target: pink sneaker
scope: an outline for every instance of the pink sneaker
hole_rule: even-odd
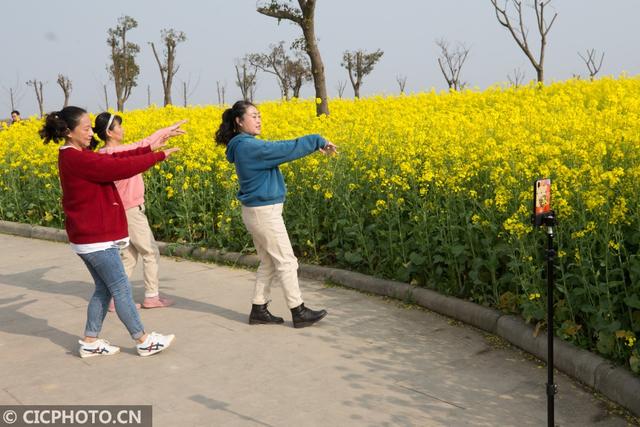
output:
[[[115,299],[111,298],[108,308],[108,311],[111,312],[115,312],[115,307],[114,300]],[[141,308],[141,304],[137,303],[135,305],[137,310]]]
[[[155,308],[161,308],[168,307],[174,304],[174,301],[168,298],[163,297],[159,295],[154,297],[147,297],[143,300],[142,307],[146,309]]]

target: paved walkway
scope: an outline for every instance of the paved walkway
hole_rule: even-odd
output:
[[[87,302],[93,287],[88,270],[66,244],[0,235],[0,405],[36,404],[152,404],[155,426],[546,426],[546,368],[526,355],[481,332],[422,309],[403,307],[400,303],[310,281],[302,281],[303,296],[311,308],[327,308],[329,316],[311,328],[293,329],[280,289],[273,290],[272,312],[285,316],[285,325],[251,326],[247,324],[254,273],[250,271],[163,257],[161,261],[161,289],[177,301],[173,308],[141,311],[146,330],[177,334],[175,345],[165,352],[147,359],[136,356],[132,341],[114,313],[107,316],[102,336],[122,347],[122,353],[110,358],[81,359],[76,355],[78,335],[83,331]],[[625,426],[628,422],[607,410],[607,404],[562,374],[557,374],[556,423],[562,426]],[[140,266],[133,276],[135,300],[143,298]]]

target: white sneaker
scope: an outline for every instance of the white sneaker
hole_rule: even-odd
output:
[[[116,354],[120,352],[120,348],[116,346],[111,345],[107,340],[101,339],[97,339],[96,341],[89,343],[82,340],[78,341],[80,345],[79,350],[79,354],[81,358],[84,358],[98,356],[110,356]]]
[[[143,343],[139,344],[136,346],[138,354],[143,357],[151,355],[162,351],[166,349],[171,345],[175,338],[175,335],[171,334],[169,335],[165,335],[159,334],[155,332],[151,332]]]

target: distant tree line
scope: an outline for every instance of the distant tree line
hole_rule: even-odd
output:
[[[244,98],[253,102],[257,85],[258,71],[272,76],[276,79],[282,99],[298,98],[303,85],[313,82],[315,92],[317,115],[330,114],[324,66],[315,33],[315,9],[317,0],[259,0],[256,9],[258,13],[282,21],[289,21],[299,27],[302,35],[287,46],[284,40],[270,45],[266,51],[250,53],[235,61],[235,83]],[[531,64],[539,84],[543,84],[546,48],[549,33],[559,14],[553,13],[549,20],[545,15],[552,0],[489,0],[492,6],[499,24],[504,27]],[[106,69],[115,93],[115,109],[122,111],[133,90],[137,86],[140,69],[136,61],[141,47],[129,39],[130,32],[139,26],[134,18],[125,15],[119,18],[115,27],[107,29],[107,44],[110,50]],[[187,40],[185,32],[169,28],[160,30],[160,44],[148,42],[159,69],[165,107],[173,103],[172,88],[180,66],[177,62],[177,46]],[[342,96],[349,81],[355,98],[359,98],[364,79],[371,73],[384,54],[380,48],[370,53],[363,49],[343,51],[341,66],[347,71],[348,80],[340,80],[337,87],[338,97]],[[469,84],[460,77],[471,48],[460,42],[452,46],[445,38],[434,41],[440,52],[436,60],[450,91],[460,91]],[[604,53],[598,55],[595,49],[587,49],[585,53],[577,52],[587,67],[590,79],[594,79],[600,70],[604,59]],[[44,115],[44,81],[33,78],[25,83],[35,92],[40,114]],[[64,106],[68,105],[73,86],[70,77],[58,73],[57,83],[64,94]],[[11,87],[3,87],[9,98],[11,110],[15,110],[22,97],[21,87],[17,83]],[[507,77],[510,84],[517,87],[525,83],[525,72],[516,67]],[[181,84],[183,106],[187,105],[188,99],[198,86],[189,79]],[[217,103],[226,104],[226,83],[216,81]],[[397,74],[396,79],[400,93],[405,93],[407,76]],[[110,107],[108,85],[103,82],[104,108]],[[151,87],[147,84],[147,103],[151,105]],[[530,35],[528,21],[533,22],[535,36]],[[535,48],[531,42],[536,37]]]

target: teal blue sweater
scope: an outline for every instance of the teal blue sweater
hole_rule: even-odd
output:
[[[245,206],[252,207],[270,205],[285,202],[286,188],[283,177],[278,166],[283,163],[300,158],[312,153],[325,146],[326,142],[321,136],[316,134],[304,136],[293,140],[271,142],[257,139],[249,134],[241,133],[232,138],[229,142],[226,149],[226,156],[228,161],[235,164],[236,171],[240,187],[237,196],[238,200]]]

